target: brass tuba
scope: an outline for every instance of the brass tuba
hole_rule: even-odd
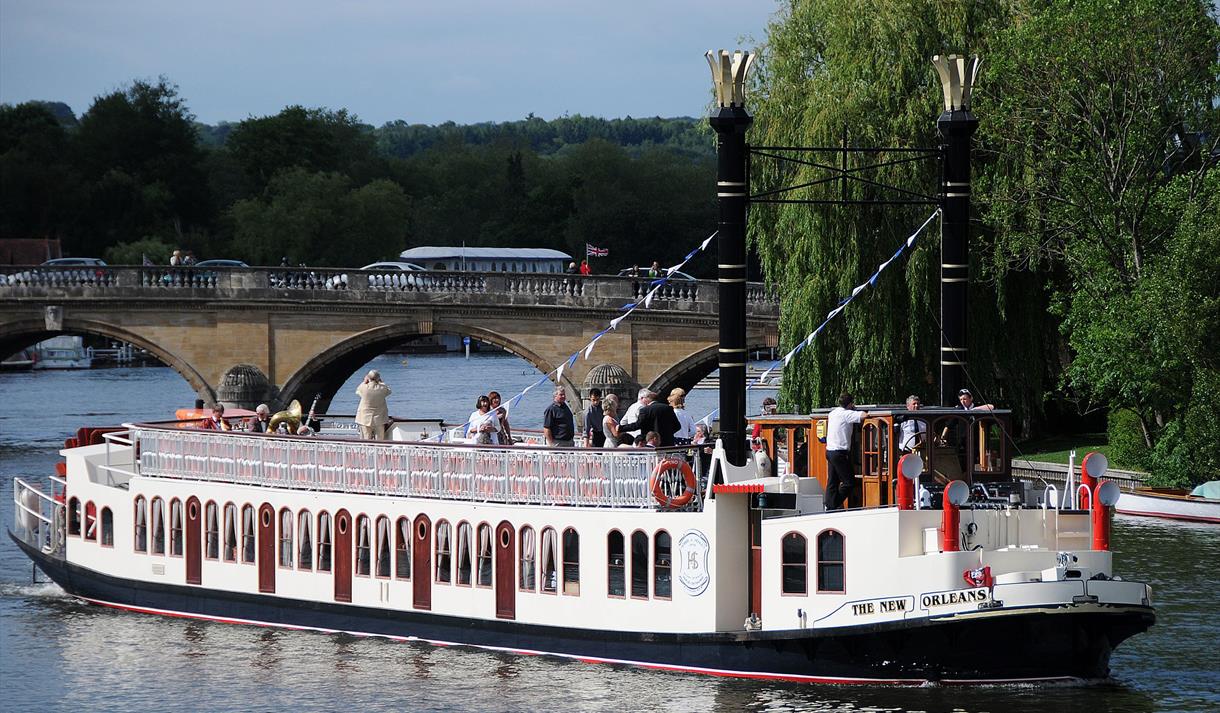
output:
[[[287,423],[289,433],[295,434],[300,424],[302,415],[302,407],[298,400],[293,400],[289,405],[288,409],[277,412],[271,418],[268,425],[268,433],[276,433],[281,423]]]

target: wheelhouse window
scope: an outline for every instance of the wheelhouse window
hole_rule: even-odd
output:
[[[205,507],[205,557],[209,559],[219,559],[220,535],[218,505],[213,501],[209,501]]]
[[[298,515],[298,528],[297,532],[298,548],[298,569],[312,570],[313,564],[312,514],[307,510],[302,510]]]
[[[224,527],[223,550],[223,559],[227,562],[235,562],[237,558],[238,546],[238,527],[237,508],[235,504],[230,502],[224,506],[223,529]]]
[[[293,562],[293,514],[289,509],[284,508],[279,511],[279,521],[278,525],[279,533],[279,546],[278,551],[280,567],[292,568]]]
[[[472,568],[471,551],[472,529],[468,522],[463,521],[458,524],[457,531],[457,546],[456,557],[457,563],[456,584],[470,586],[472,579]]]
[[[331,517],[327,512],[323,511],[318,514],[318,552],[317,571],[322,572],[330,572],[332,557],[332,526]]]
[[[84,534],[85,540],[93,541],[97,541],[97,515],[96,506],[92,501],[88,501],[85,507]]]
[[[807,582],[807,539],[801,534],[791,531],[782,538],[781,546],[782,568],[782,594],[804,595],[808,593]]]
[[[183,507],[182,503],[179,499],[175,498],[170,501],[170,554],[173,556],[183,556]]]
[[[612,597],[625,597],[625,542],[623,534],[617,530],[613,530],[608,534],[607,541],[608,595]]]
[[[401,579],[409,579],[411,575],[411,534],[411,521],[405,517],[400,517],[396,523],[395,546],[395,577]]]
[[[134,514],[133,518],[134,538],[134,550],[138,552],[147,552],[148,527],[147,524],[147,505],[144,496],[137,496],[134,501]]]
[[[451,565],[450,524],[445,520],[437,521],[436,530],[435,555],[436,563],[435,581],[439,583],[451,583]]]
[[[579,595],[580,589],[579,566],[580,554],[579,535],[574,528],[569,527],[564,530],[563,535],[563,590],[565,595]]]
[[[817,543],[818,565],[817,564],[818,592],[845,592],[845,561],[844,538],[842,534],[834,530],[827,530],[818,535]]]
[[[557,589],[557,554],[558,545],[556,531],[551,528],[546,528],[542,531],[541,540],[541,590],[545,593],[555,593]]]
[[[491,528],[488,523],[483,523],[478,526],[477,537],[476,584],[482,587],[491,587],[493,579],[492,550],[492,537]]]
[[[524,526],[520,529],[519,538],[519,588],[523,591],[536,591],[536,552],[535,531],[530,526]]]
[[[636,530],[631,537],[631,597],[647,599],[649,595],[649,537],[642,531]]]
[[[654,596],[659,599],[668,599],[672,597],[671,561],[672,543],[670,534],[662,529],[654,535],[654,549],[653,570],[654,574],[653,588]]]
[[[355,574],[361,576],[369,576],[371,569],[371,537],[369,521],[367,515],[359,515],[356,520],[356,553]]]
[[[108,507],[104,507],[101,512],[101,546],[113,547],[114,543],[113,516],[112,510]]]
[[[68,502],[68,534],[74,536],[80,536],[82,531],[81,528],[81,519],[82,515],[81,502],[77,497],[71,497]]]
[[[242,563],[254,563],[256,556],[255,521],[255,512],[252,504],[245,504],[242,509]]]
[[[376,542],[377,546],[376,567],[376,577],[390,578],[391,570],[391,539],[390,520],[385,516],[379,516],[376,521]]]
[[[164,555],[166,541],[165,537],[164,506],[164,501],[160,498],[154,498],[151,503],[152,550],[152,554]]]

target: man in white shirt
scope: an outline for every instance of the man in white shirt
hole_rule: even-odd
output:
[[[854,477],[850,461],[850,450],[853,427],[869,416],[867,412],[856,411],[854,407],[854,397],[848,393],[843,393],[839,400],[840,406],[833,409],[828,416],[826,439],[826,455],[828,463],[828,476],[824,500],[826,511],[840,509],[854,486]]]
[[[656,394],[645,388],[641,388],[637,397],[637,401],[628,408],[624,416],[619,420],[620,424],[624,423],[635,424],[639,419],[639,415],[644,406],[651,403]],[[642,432],[638,428],[632,431],[621,431],[624,437],[626,443],[627,433],[632,441]]]
[[[923,446],[927,438],[927,425],[925,421],[908,416],[900,425],[899,449],[905,453],[912,452]],[[916,395],[909,395],[906,401],[906,407],[908,411],[918,411],[921,406],[921,399]]]

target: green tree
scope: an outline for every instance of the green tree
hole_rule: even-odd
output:
[[[333,172],[346,174],[362,184],[374,176],[374,141],[369,129],[345,110],[309,109],[295,105],[287,107],[275,115],[244,120],[228,132],[224,146],[247,174],[253,194],[257,194],[283,169],[298,167],[313,172]]]
[[[74,166],[69,137],[62,124],[44,103],[27,103],[15,106],[0,105],[0,237],[63,237],[70,227],[80,200],[81,178]]]
[[[104,257],[109,265],[142,265],[145,259],[159,265],[167,265],[176,244],[170,244],[158,238],[148,237],[135,241],[119,243],[106,249]]]

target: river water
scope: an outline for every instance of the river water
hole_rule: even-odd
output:
[[[466,711],[956,711],[1000,713],[1022,711],[1220,711],[1220,573],[1220,527],[1117,517],[1112,540],[1120,575],[1152,583],[1159,621],[1151,631],[1124,644],[1112,658],[1113,681],[1091,685],[891,688],[775,684],[668,673],[347,636],[219,624],[128,613],[80,604],[51,584],[32,584],[30,564],[5,535],[0,549],[0,710],[33,711],[461,710]],[[39,479],[52,472],[62,440],[83,425],[112,425],[125,420],[164,419],[196,398],[184,380],[167,367],[74,372],[0,373],[0,528],[12,527],[11,478]],[[509,398],[541,377],[528,363],[511,356],[383,355],[372,362],[395,391],[390,400],[394,415],[464,421],[478,394],[494,388]],[[514,427],[539,427],[549,389],[532,389],[512,415]],[[716,406],[716,392],[695,390],[687,404],[696,419]],[[355,374],[334,398],[333,413],[355,411]],[[751,392],[750,406],[756,413],[763,394]]]

